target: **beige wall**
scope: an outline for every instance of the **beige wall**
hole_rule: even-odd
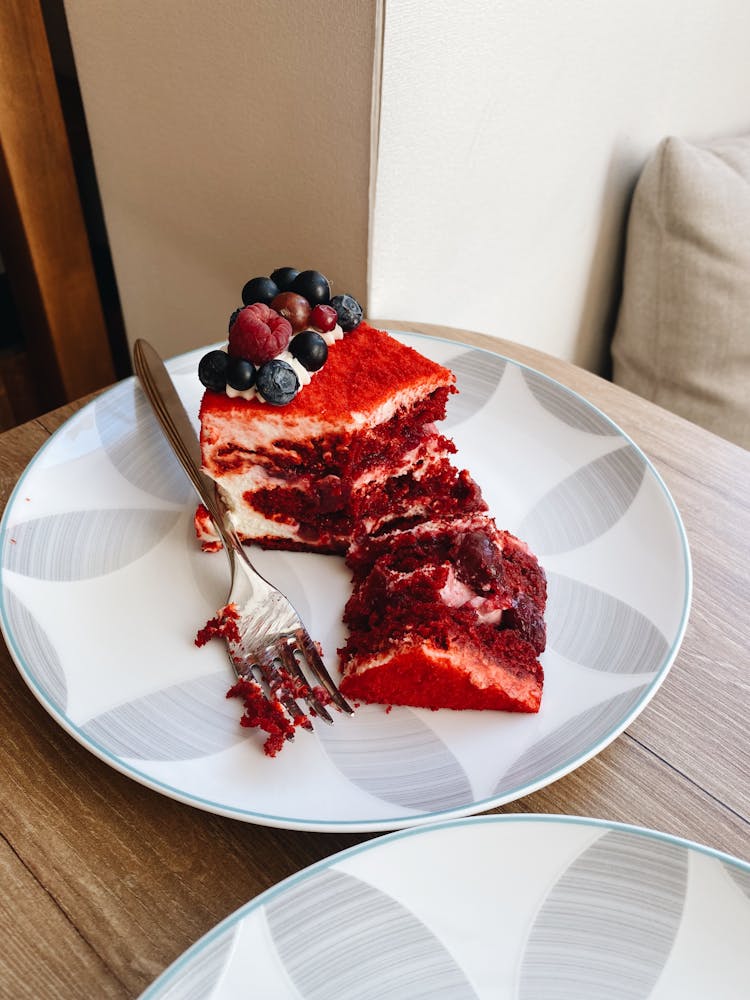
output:
[[[375,44],[375,0],[330,0],[316,5],[283,0],[66,0],[65,6],[80,81],[128,337],[147,337],[166,355],[221,339],[246,279],[282,265],[317,268],[336,278],[336,288],[365,298],[366,286],[372,73]]]

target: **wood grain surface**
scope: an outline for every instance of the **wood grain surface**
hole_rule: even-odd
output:
[[[4,646],[0,644],[0,726],[3,732],[0,774],[0,818],[3,840],[0,855],[0,996],[10,998],[134,998],[187,947],[229,913],[282,878],[373,835],[283,831],[215,816],[169,799],[116,772],[79,745],[53,721],[27,688]],[[685,639],[672,670],[650,704],[623,735],[592,760],[550,786],[495,811],[542,812],[598,817],[652,827],[750,860],[750,710],[747,639],[750,627],[750,453],[573,366],[526,348],[463,331],[384,321],[379,325],[417,330],[494,350],[553,376],[605,411],[641,447],[664,478],[683,516],[694,566],[693,604]],[[83,401],[0,435],[0,502],[3,508],[18,477],[36,451]]]

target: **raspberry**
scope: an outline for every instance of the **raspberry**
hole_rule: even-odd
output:
[[[257,366],[261,365],[275,358],[288,347],[292,334],[292,327],[288,320],[265,304],[257,302],[240,310],[229,332],[228,351],[230,356],[246,359]]]

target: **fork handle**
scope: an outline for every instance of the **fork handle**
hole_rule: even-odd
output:
[[[233,554],[238,554],[252,567],[250,560],[216,496],[214,484],[200,469],[200,445],[198,437],[162,360],[152,345],[143,339],[137,339],[133,351],[134,367],[145,394],[175,454],[212,519],[231,561]]]

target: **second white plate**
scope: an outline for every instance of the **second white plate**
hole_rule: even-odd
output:
[[[642,1000],[745,1000],[750,979],[750,864],[685,841],[640,828],[573,817],[503,815],[466,819],[386,836],[343,852],[289,878],[228,917],[182,956],[142,995],[142,1000],[224,1000],[241,996],[318,1000]]]

